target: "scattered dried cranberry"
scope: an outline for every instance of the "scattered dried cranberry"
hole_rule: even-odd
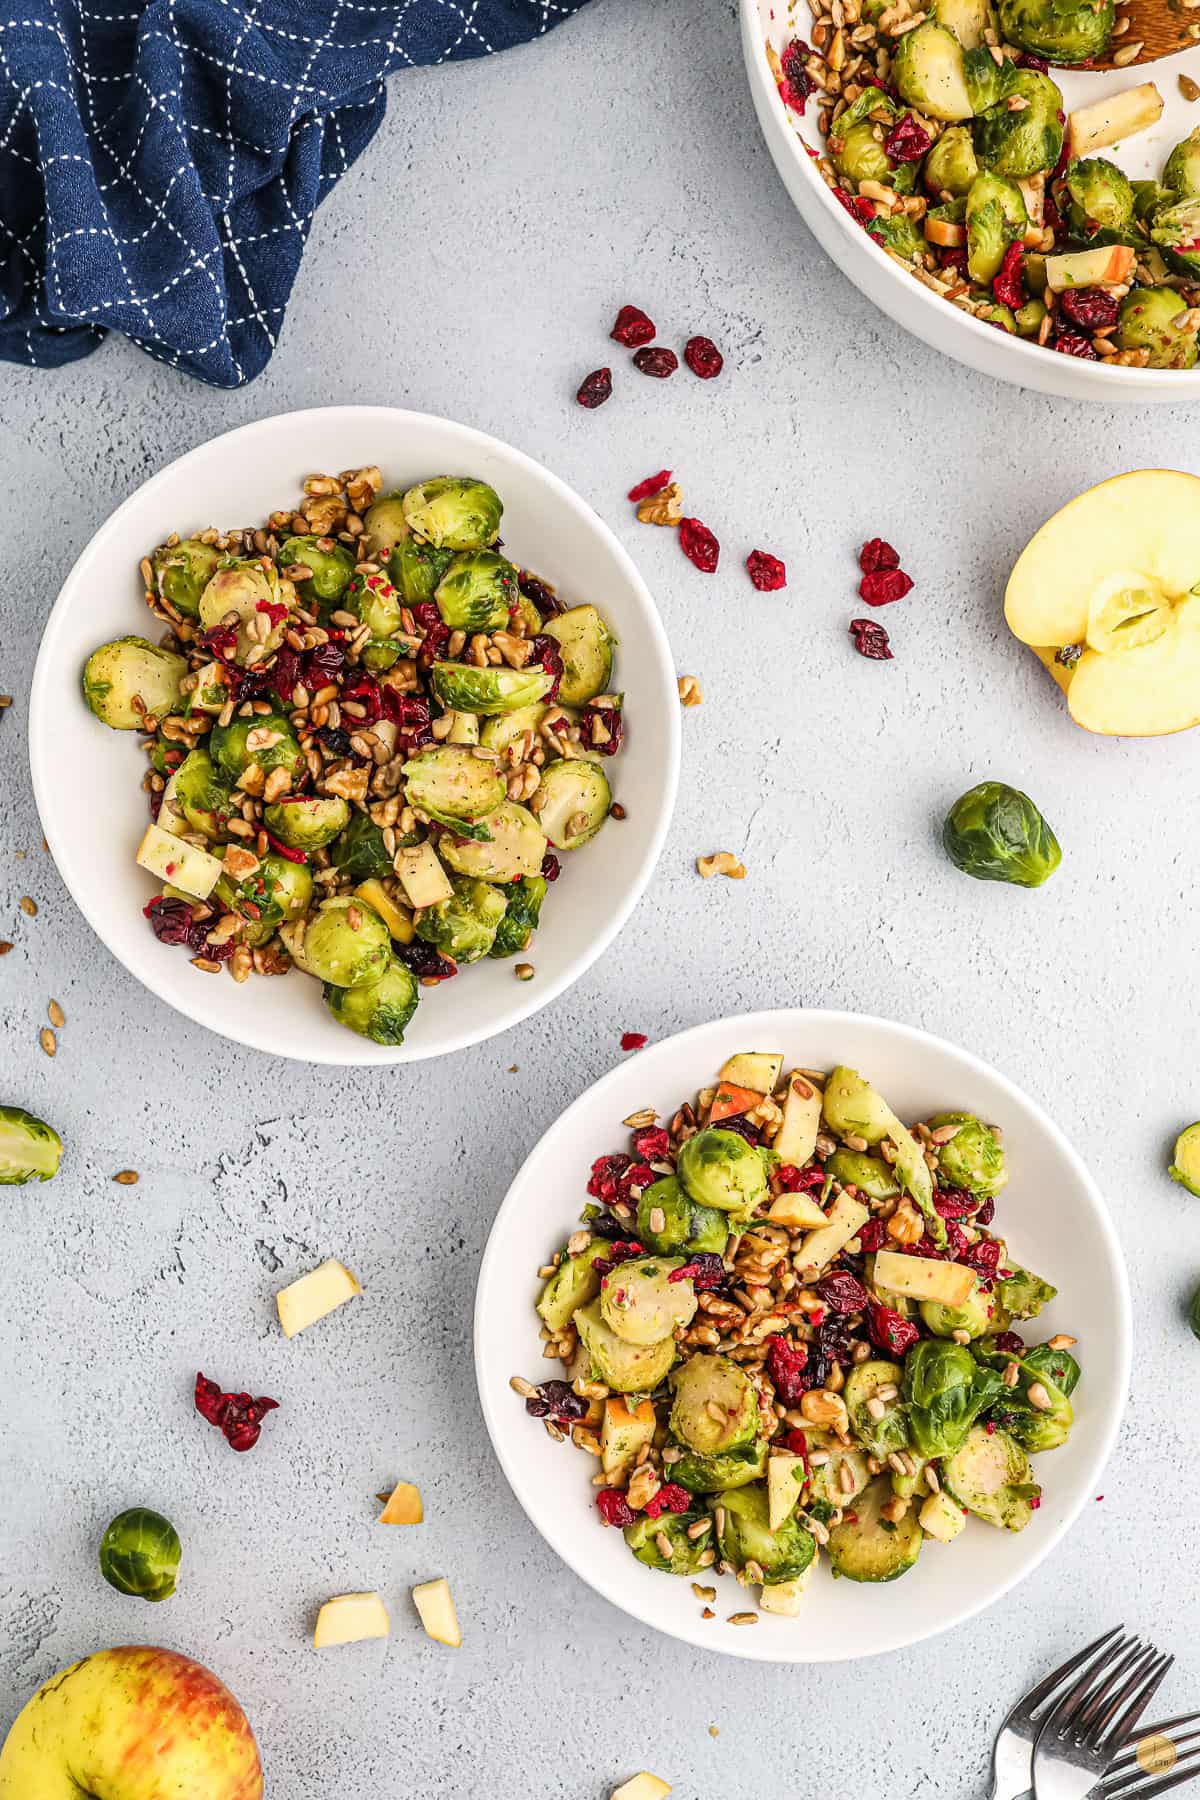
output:
[[[627,305],[621,307],[610,335],[617,342],[628,348],[636,348],[650,343],[656,335],[656,327],[645,312],[636,307]]]
[[[786,587],[786,567],[782,560],[767,552],[755,548],[745,560],[752,584],[759,591],[774,591]]]
[[[347,681],[341,689],[340,702],[344,705],[347,701],[364,708],[364,715],[360,720],[356,714],[350,714],[355,729],[366,729],[376,724],[383,713],[383,705],[379,683],[367,673],[360,673],[351,681]]]
[[[570,1424],[585,1418],[589,1404],[574,1392],[567,1382],[560,1380],[550,1380],[538,1385],[537,1395],[528,1397],[525,1403],[527,1413],[535,1417],[550,1417],[555,1423]]]
[[[1010,1329],[998,1334],[994,1340],[996,1349],[1009,1354],[1019,1356],[1023,1353],[1025,1346],[1024,1342],[1020,1336]]]
[[[850,621],[849,629],[854,639],[854,649],[863,657],[873,660],[890,660],[894,657],[890,647],[888,634],[882,626],[872,620],[860,619]]]
[[[874,204],[868,199],[857,196],[852,196],[840,188],[832,189],[834,196],[859,224],[865,226],[874,219],[876,210]]]
[[[635,1132],[633,1138],[635,1149],[639,1157],[647,1161],[662,1160],[670,1156],[670,1139],[668,1131],[661,1127],[647,1127]]]
[[[431,716],[428,702],[418,697],[400,693],[392,686],[381,683],[381,697],[384,716],[397,726],[397,750],[411,752],[432,742]]]
[[[955,271],[963,280],[967,280],[967,251],[964,245],[945,248],[939,251],[939,261],[942,269]]]
[[[1071,321],[1087,331],[1095,331],[1115,326],[1119,316],[1119,306],[1116,298],[1102,289],[1094,287],[1064,291],[1059,298],[1059,309]]]
[[[690,1280],[697,1292],[710,1290],[726,1285],[728,1274],[722,1257],[712,1252],[702,1252],[694,1254],[685,1265],[669,1274],[668,1282]]]
[[[748,1121],[743,1114],[726,1118],[720,1122],[719,1129],[737,1134],[753,1145],[759,1145],[761,1136],[759,1129]]]
[[[905,597],[914,585],[911,578],[903,571],[898,568],[863,574],[858,587],[859,595],[866,603],[876,607],[893,603]]]
[[[1018,59],[1021,67],[1030,69],[1043,73],[1048,71],[1048,64],[1046,60],[1035,54],[1025,51],[1021,51]]]
[[[919,1336],[918,1327],[897,1312],[872,1298],[867,1306],[869,1335],[878,1348],[888,1351],[893,1356],[903,1356]]]
[[[1098,355],[1089,339],[1076,333],[1059,331],[1053,342],[1052,347],[1057,352],[1085,360],[1098,360]]]
[[[596,1504],[606,1524],[623,1528],[633,1524],[637,1517],[621,1490],[614,1488],[601,1488],[597,1495]]]
[[[620,1264],[643,1254],[643,1246],[635,1240],[617,1240],[612,1241],[607,1257],[595,1259],[592,1266],[602,1277],[609,1274]]]
[[[195,1407],[208,1422],[220,1429],[233,1449],[240,1452],[248,1450],[257,1443],[261,1430],[261,1422],[268,1412],[278,1408],[278,1402],[267,1397],[253,1398],[248,1393],[224,1393],[217,1384],[197,1372],[194,1394]]]
[[[882,1220],[870,1219],[864,1223],[856,1233],[862,1252],[872,1252],[882,1247],[886,1241],[886,1229]]]
[[[959,1259],[985,1278],[994,1278],[999,1265],[1000,1245],[998,1241],[993,1239],[982,1239],[969,1247]]]
[[[782,1335],[774,1335],[768,1340],[767,1369],[778,1396],[786,1408],[797,1404],[809,1385],[803,1378],[808,1358],[808,1348],[803,1344],[792,1345]]]
[[[884,142],[885,154],[895,163],[904,163],[921,159],[931,147],[932,139],[923,126],[911,114],[906,113],[894,125]]]
[[[668,1482],[662,1485],[644,1508],[646,1515],[652,1519],[657,1519],[665,1511],[678,1514],[687,1512],[691,1504],[691,1494],[679,1484]]]
[[[586,1191],[593,1198],[608,1201],[617,1197],[619,1179],[635,1160],[626,1153],[614,1153],[599,1158],[593,1163]]]
[[[859,568],[865,573],[871,573],[899,569],[899,553],[888,543],[880,538],[876,537],[865,541],[858,552]]]
[[[1024,250],[1021,243],[1015,242],[1007,248],[1000,268],[993,280],[993,295],[997,302],[1008,307],[1015,312],[1025,304],[1025,288],[1023,272]]]
[[[791,1164],[783,1164],[775,1172],[783,1192],[808,1192],[821,1188],[825,1180],[825,1171],[822,1165],[813,1163],[800,1170]]]
[[[614,755],[622,745],[624,730],[623,714],[620,706],[599,706],[594,701],[588,703],[581,712],[579,721],[581,740],[585,747],[603,755]]]
[[[635,367],[643,374],[656,379],[663,379],[672,375],[678,369],[678,358],[672,350],[662,345],[638,350],[632,359]]]
[[[683,517],[680,522],[678,533],[680,545],[685,555],[702,572],[711,573],[717,570],[720,551],[719,543],[714,534],[696,518]]]
[[[987,1226],[993,1222],[995,1215],[995,1198],[989,1197],[980,1204],[974,1218],[974,1223],[979,1226]]]
[[[394,944],[394,953],[419,979],[432,978],[443,980],[451,978],[458,973],[457,964],[443,956],[430,944],[421,939],[414,938],[409,944]]]
[[[286,644],[278,652],[268,675],[269,685],[284,705],[292,705],[292,693],[300,678],[301,661],[299,655]]]
[[[794,1429],[788,1431],[783,1440],[784,1447],[792,1453],[800,1456],[807,1461],[808,1453],[808,1443],[806,1434],[802,1430]]]
[[[518,576],[519,591],[533,603],[543,619],[559,615],[565,610],[563,604],[546,583],[527,571],[521,570]]]
[[[799,38],[790,41],[781,57],[782,79],[777,83],[782,102],[803,116],[807,100],[814,90],[814,84],[803,64],[813,53],[809,45]]]
[[[288,617],[288,606],[283,603],[275,603],[265,600],[259,600],[256,604],[256,611],[267,615],[272,629],[281,623]]]
[[[647,1034],[636,1032],[626,1032],[621,1036],[620,1044],[622,1051],[637,1051],[644,1047],[648,1040]]]
[[[557,857],[551,852],[547,852],[543,859],[541,867],[541,874],[548,883],[552,883],[557,880],[561,871],[561,866]]]
[[[590,373],[584,380],[577,391],[576,398],[578,404],[588,409],[594,409],[600,406],[610,398],[612,393],[612,376],[610,368],[602,367]]]
[[[563,673],[563,663],[560,646],[554,638],[547,635],[539,634],[532,639],[533,654],[527,667],[540,665],[544,671],[553,677],[552,684],[544,698],[550,702],[557,697]]]
[[[934,1190],[933,1204],[936,1211],[943,1219],[957,1220],[972,1216],[978,1203],[973,1196],[962,1190],[948,1188]]]
[[[723,356],[711,339],[705,336],[694,336],[687,341],[684,350],[684,359],[691,371],[699,378],[704,380],[713,379],[722,372],[724,361]]]
[[[818,1292],[831,1311],[840,1314],[848,1314],[865,1310],[868,1299],[867,1291],[852,1273],[839,1271],[825,1276],[818,1284]]]
[[[340,727],[326,727],[319,728],[317,736],[334,757],[345,758],[353,756],[349,733]]]
[[[148,903],[143,912],[159,940],[169,945],[183,945],[213,961],[226,962],[232,956],[235,945],[232,939],[223,944],[210,945],[206,941],[213,920],[198,921],[193,918],[191,904],[175,898],[157,897]]]
[[[341,672],[345,662],[344,652],[339,644],[331,641],[316,646],[305,654],[301,667],[301,678],[311,694],[334,680]]]
[[[659,493],[670,484],[672,471],[664,469],[644,479],[628,491],[628,500],[636,503]]]

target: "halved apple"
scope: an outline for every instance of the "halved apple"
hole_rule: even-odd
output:
[[[1035,535],[1016,562],[1005,593],[1006,619],[1015,636],[1033,649],[1065,693],[1072,718],[1085,729],[1105,735],[1153,736],[1184,730],[1200,722],[1200,477],[1167,470],[1143,470],[1116,477],[1085,492],[1055,514]]]

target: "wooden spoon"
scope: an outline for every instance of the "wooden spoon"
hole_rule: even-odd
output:
[[[1108,70],[1144,65],[1187,49],[1200,49],[1200,0],[1162,0],[1118,0],[1116,29],[1107,56],[1088,64],[1088,68]]]

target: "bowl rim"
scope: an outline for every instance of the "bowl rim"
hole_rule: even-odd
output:
[[[855,286],[862,286],[847,264],[865,255],[873,284],[897,295],[897,303],[907,311],[904,295],[917,300],[920,317],[936,305],[947,329],[922,331],[871,290],[866,294],[895,320],[937,350],[1016,385],[1079,399],[1081,386],[1104,390],[1088,397],[1107,401],[1122,397],[1130,401],[1200,399],[1200,362],[1192,370],[1158,370],[1147,368],[1109,368],[1105,362],[1063,358],[1071,370],[1069,379],[1059,378],[1042,347],[1000,331],[943,300],[901,268],[850,217],[833,196],[803,148],[794,123],[771,76],[764,52],[763,9],[769,0],[740,0],[744,59],[758,116],[766,134],[766,119],[775,122],[775,141],[767,140],[774,157],[785,152],[801,177],[824,223],[823,246]],[[978,361],[964,354],[967,345],[977,346]],[[955,333],[963,332],[963,352],[955,347]],[[1011,362],[1013,368],[1001,374],[998,366]]]
[[[716,1639],[683,1632],[628,1604],[604,1573],[574,1551],[575,1528],[548,1529],[536,1512],[533,1489],[516,1454],[509,1454],[506,1440],[518,1441],[499,1427],[485,1373],[484,1320],[498,1275],[501,1226],[520,1209],[528,1167],[553,1137],[570,1133],[572,1124],[626,1076],[627,1058],[589,1085],[547,1128],[530,1148],[497,1211],[480,1264],[473,1321],[473,1348],[477,1388],[489,1440],[508,1484],[530,1522],[567,1567],[623,1613],[672,1638],[718,1654],[777,1664],[850,1662],[907,1648],[959,1626],[1000,1601],[1044,1562],[1078,1520],[1117,1440],[1128,1396],[1132,1357],[1132,1303],[1125,1258],[1101,1191],[1078,1152],[1040,1104],[992,1064],[933,1032],[871,1014],[840,1009],[798,1007],[768,1009],[713,1018],[656,1042],[639,1053],[639,1065],[672,1058],[682,1045],[702,1046],[711,1032],[735,1026],[749,1039],[788,1029],[798,1022],[835,1032],[847,1026],[877,1030],[918,1054],[928,1046],[957,1058],[969,1071],[995,1083],[1029,1113],[1071,1167],[1088,1202],[1095,1230],[1112,1271],[1116,1305],[1110,1323],[1116,1341],[1118,1373],[1112,1404],[1099,1424],[1097,1446],[1079,1478],[1080,1496],[1064,1517],[1035,1541],[1011,1575],[980,1600],[969,1582],[963,1582],[964,1602],[950,1613],[873,1652],[853,1650],[830,1656],[780,1654],[773,1637],[757,1648],[754,1632]]]
[[[64,579],[43,627],[30,689],[27,743],[35,802],[50,852],[69,896],[106,949],[144,987],[176,1011],[221,1038],[266,1054],[331,1067],[386,1067],[458,1053],[509,1030],[546,1008],[587,972],[617,937],[650,882],[672,821],[680,774],[681,728],[675,697],[674,661],[663,621],[646,581],[611,527],[579,493],[536,458],[491,434],[442,415],[386,405],[348,404],[284,410],[208,437],[163,466],[136,487],[89,537]],[[476,448],[516,465],[549,490],[549,496],[600,536],[626,580],[646,623],[665,723],[666,753],[653,789],[657,815],[634,877],[608,914],[603,929],[588,938],[559,975],[546,981],[515,984],[513,998],[499,1022],[460,1027],[432,1048],[415,1042],[379,1047],[345,1030],[346,1048],[289,1048],[256,1024],[260,1009],[246,1006],[244,1028],[234,1032],[210,1021],[186,984],[138,967],[110,944],[103,927],[102,909],[95,904],[66,832],[60,828],[53,800],[52,691],[58,671],[58,639],[75,608],[85,599],[83,576],[95,557],[120,540],[127,515],[178,480],[193,465],[243,440],[284,438],[298,430],[317,430],[333,419],[359,421],[366,442],[373,426],[385,418],[392,429],[439,427],[459,434],[465,456]]]

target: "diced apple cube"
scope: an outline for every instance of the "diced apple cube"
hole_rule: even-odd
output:
[[[329,1259],[317,1268],[278,1292],[276,1297],[279,1320],[285,1336],[291,1338],[363,1291],[357,1278],[337,1260]]]
[[[713,1094],[708,1123],[715,1126],[725,1119],[750,1112],[759,1105],[763,1097],[758,1091],[750,1088],[737,1086],[723,1079]]]
[[[136,863],[148,872],[179,890],[199,900],[207,900],[222,872],[222,863],[206,851],[183,841],[170,831],[152,823],[146,830],[136,855]]]
[[[453,889],[445,870],[431,844],[424,843],[414,847],[401,849],[396,854],[395,867],[397,876],[412,908],[417,909],[430,907],[452,897]]]
[[[672,1791],[671,1786],[652,1774],[643,1771],[637,1774],[612,1792],[611,1800],[664,1800]]]
[[[816,1565],[815,1558],[800,1576],[788,1581],[762,1586],[759,1603],[762,1611],[780,1616],[795,1617],[800,1613],[804,1596]]]
[[[1134,266],[1135,252],[1126,246],[1114,245],[1083,251],[1047,256],[1046,261],[1047,287],[1056,291],[1100,285],[1116,285],[1127,281]]]
[[[656,1427],[656,1417],[653,1402],[645,1399],[632,1408],[623,1395],[610,1395],[605,1403],[601,1432],[602,1471],[607,1476],[612,1477],[633,1464],[642,1448],[652,1441]]]
[[[378,878],[367,878],[354,889],[355,895],[378,913],[383,920],[393,940],[403,944],[412,943],[415,933],[410,914],[395,902]]]
[[[783,1107],[783,1119],[772,1147],[782,1163],[802,1167],[811,1162],[821,1121],[822,1094],[819,1088],[794,1070],[788,1079],[787,1092]]]
[[[449,1647],[460,1648],[462,1640],[454,1604],[446,1578],[439,1578],[413,1587],[412,1596],[426,1633],[434,1640]]]
[[[1163,111],[1163,98],[1153,82],[1146,82],[1071,112],[1067,122],[1067,142],[1071,158],[1083,157],[1156,124]]]
[[[727,1060],[720,1070],[720,1082],[753,1090],[762,1095],[772,1094],[782,1070],[783,1058],[782,1053],[760,1053],[739,1053]]]
[[[790,1517],[796,1506],[805,1476],[804,1457],[782,1452],[771,1454],[767,1464],[767,1478],[769,1509],[769,1530],[775,1532]]]
[[[949,1544],[962,1531],[966,1523],[966,1518],[961,1507],[944,1492],[940,1491],[931,1495],[922,1505],[918,1518],[922,1530],[939,1541]]]
[[[802,1281],[816,1274],[835,1258],[867,1221],[870,1216],[868,1207],[843,1192],[837,1197],[823,1226],[808,1233],[802,1241],[793,1266]]]
[[[782,1193],[772,1202],[767,1214],[771,1220],[793,1228],[811,1230],[823,1227],[826,1222],[826,1216],[814,1196],[809,1193]]]
[[[395,1487],[387,1501],[379,1522],[390,1525],[415,1525],[423,1522],[423,1502],[418,1488],[412,1484],[400,1481]]]
[[[975,1272],[965,1265],[880,1250],[875,1257],[873,1277],[876,1286],[894,1294],[921,1301],[929,1300],[951,1307],[960,1307],[966,1302],[975,1284]]]
[[[321,1648],[390,1636],[390,1621],[386,1608],[378,1592],[338,1595],[322,1605],[317,1620],[314,1635],[314,1647]]]

